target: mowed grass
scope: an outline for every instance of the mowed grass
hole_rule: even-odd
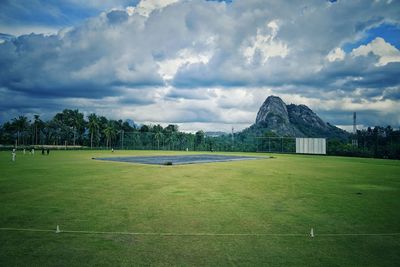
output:
[[[94,161],[91,157],[131,155],[160,155],[183,154],[188,152],[133,151],[51,151],[50,156],[43,156],[37,151],[35,156],[18,153],[16,162],[11,162],[11,152],[0,152],[0,228],[35,229],[55,229],[58,224],[62,230],[148,233],[169,233],[173,235],[137,235],[36,232],[0,230],[0,265],[70,266],[94,265],[121,266],[141,265],[218,266],[232,265],[247,266],[263,265],[302,266],[400,266],[400,235],[347,235],[327,236],[322,234],[365,234],[400,233],[400,161],[297,155],[277,155],[272,159],[172,166],[162,166],[100,161]],[[277,235],[194,235],[193,234],[303,234],[303,236]],[[316,235],[313,239],[309,235],[311,227]]]

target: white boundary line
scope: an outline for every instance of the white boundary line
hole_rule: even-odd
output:
[[[0,231],[17,231],[34,232],[55,232],[55,230],[41,229],[37,229],[21,228],[0,228]]]
[[[97,231],[89,231],[67,230],[60,230],[59,234],[60,233],[85,234],[98,234],[121,235],[125,235],[148,236],[283,236],[281,237],[288,236],[306,237],[310,236],[309,234],[291,233],[283,234],[285,233],[171,233],[140,232],[119,232]],[[400,233],[330,233],[323,233],[319,234],[314,234],[315,237],[320,236],[333,236],[331,237],[338,236],[400,236]],[[12,231],[35,232],[51,232],[56,233],[56,230],[44,229],[22,228],[0,228],[0,231]]]

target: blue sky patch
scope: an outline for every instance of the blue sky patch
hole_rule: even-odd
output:
[[[347,43],[343,46],[343,50],[347,53],[351,52],[354,49],[360,46],[361,45],[365,45],[369,43],[376,38],[379,37],[383,38],[384,40],[394,46],[398,49],[400,49],[400,26],[398,25],[392,24],[388,24],[384,23],[386,24],[382,24],[377,27],[372,28],[368,30],[367,31],[364,38],[354,43]]]

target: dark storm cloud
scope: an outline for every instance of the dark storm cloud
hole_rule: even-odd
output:
[[[232,27],[239,28],[246,24],[247,29],[238,39],[234,36],[240,34],[239,30],[232,35],[223,37],[231,40],[226,47],[224,42],[219,43],[219,48],[225,48],[217,50],[208,64],[201,63],[188,65],[181,68],[175,77],[173,85],[179,87],[187,87],[222,86],[226,87],[249,86],[278,86],[289,85],[314,87],[320,91],[337,89],[336,81],[352,77],[357,78],[357,81],[349,81],[341,85],[346,90],[350,91],[358,86],[369,87],[381,87],[393,86],[399,83],[397,69],[399,63],[391,63],[385,66],[376,67],[377,57],[373,56],[353,58],[349,56],[345,61],[324,63],[324,57],[333,49],[346,42],[357,39],[364,31],[386,21],[398,20],[399,3],[394,3],[389,10],[387,3],[369,3],[360,7],[358,3],[352,2],[338,2],[331,6],[320,3],[307,6],[301,3],[288,6],[283,2],[278,6],[270,3],[262,5],[260,1],[250,1],[245,4],[235,2],[232,9],[241,8],[242,14],[251,13],[251,20],[244,15],[238,15]],[[287,44],[290,51],[285,57],[270,57],[266,64],[260,64],[261,52],[256,50],[251,64],[246,64],[240,49],[243,44],[236,40],[246,40],[250,32],[254,34],[254,30],[266,28],[263,24],[274,19],[278,20],[279,30],[274,38]],[[290,17],[293,21],[284,19]],[[271,42],[267,45],[274,46]]]
[[[398,86],[394,88],[389,88],[385,89],[383,94],[384,98],[385,99],[396,100],[400,100],[400,86]]]
[[[300,90],[303,87],[315,88],[321,92],[339,89],[351,93],[354,89],[363,88],[376,89],[382,96],[383,90],[381,89],[400,85],[400,77],[399,72],[400,66],[400,62],[393,62],[383,66],[375,66],[376,61],[377,61],[375,56],[370,56],[368,57],[359,57],[329,64],[319,71],[317,75],[312,75],[295,79],[288,78],[286,82],[293,86],[299,86]],[[369,97],[366,94],[365,97]]]
[[[127,16],[125,11],[111,11],[107,16],[108,20],[101,18],[93,20],[82,26],[57,35],[46,36],[41,34],[24,35],[0,44],[0,65],[2,69],[0,76],[0,84],[12,90],[22,92],[31,95],[41,95],[47,97],[84,97],[95,98],[114,95],[119,93],[118,86],[156,86],[163,85],[163,80],[158,76],[155,62],[142,62],[148,60],[141,53],[140,48],[130,47],[131,56],[135,56],[135,61],[129,62],[124,61],[124,54],[119,54],[120,51],[113,50],[113,40],[107,40],[107,34],[111,32],[109,23],[115,24],[117,20],[121,22],[122,12]],[[93,27],[102,27],[106,32],[92,33]],[[111,22],[108,21],[112,17]]]
[[[399,126],[398,124],[388,123],[386,122],[393,122],[397,120],[396,115],[394,114],[385,114],[377,110],[370,110],[366,109],[366,110],[357,111],[357,124],[361,124],[365,127],[384,126],[391,125],[395,127]],[[338,110],[334,111],[318,111],[318,115],[326,122],[335,122],[335,125],[346,125],[351,126],[353,122],[353,113],[348,111],[343,111]],[[387,117],[385,121],[380,118],[383,116]]]
[[[348,121],[343,117],[362,100],[370,104],[365,121],[371,122],[374,116],[396,123],[400,122],[400,117],[390,110],[399,99],[400,55],[398,49],[383,38],[366,52],[352,53],[362,44],[368,47],[379,34],[384,25],[389,25],[395,34],[400,22],[400,1],[271,1],[259,0],[237,1],[169,1],[151,0],[114,2],[115,6],[97,1],[80,2],[73,0],[63,0],[57,4],[36,0],[28,2],[25,7],[13,1],[3,1],[0,5],[0,27],[7,21],[14,25],[33,24],[67,26],[54,35],[33,34],[14,37],[10,35],[0,35],[0,83],[4,97],[19,96],[14,103],[15,109],[41,106],[40,98],[48,110],[56,100],[62,105],[90,106],[94,109],[122,107],[129,108],[146,106],[150,113],[159,114],[160,121],[168,120],[160,111],[163,103],[170,108],[182,101],[186,103],[173,114],[174,121],[191,122],[225,122],[233,118],[221,115],[228,108],[234,107],[235,101],[221,100],[229,97],[245,101],[246,108],[237,104],[237,121],[254,121],[246,112],[257,112],[259,98],[265,98],[258,93],[242,94],[251,90],[267,90],[276,94],[295,95],[304,99],[317,99],[321,102],[336,101],[325,114],[333,124]],[[351,99],[346,107],[339,104],[343,99]],[[200,106],[208,101],[213,108],[205,109]],[[28,99],[35,99],[29,104],[22,103]],[[376,110],[385,109],[385,113]]]

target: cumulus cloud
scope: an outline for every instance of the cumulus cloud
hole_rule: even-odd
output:
[[[261,63],[265,64],[270,57],[279,57],[284,58],[288,55],[289,50],[286,44],[282,41],[276,40],[276,36],[279,29],[279,27],[276,21],[270,21],[265,25],[269,28],[268,33],[264,33],[265,29],[261,28],[257,29],[257,33],[255,37],[252,37],[250,41],[250,45],[243,47],[243,54],[248,64],[253,63],[257,54],[259,54]]]
[[[378,37],[366,45],[362,45],[357,48],[353,49],[351,53],[353,57],[362,56],[366,56],[371,53],[371,54],[376,55],[379,59],[375,66],[384,66],[389,63],[394,62],[400,62],[400,51],[395,47],[389,43],[385,42],[383,38]]]
[[[195,64],[198,63],[207,64],[211,57],[211,54],[208,52],[199,53],[195,51],[188,49],[183,49],[178,51],[176,56],[168,59],[158,61],[157,63],[159,67],[159,73],[165,81],[171,80],[175,75],[179,68],[185,65]]]
[[[346,53],[339,47],[338,47],[333,50],[331,50],[327,56],[328,61],[332,62],[335,61],[339,61],[344,60]]]
[[[154,10],[158,10],[162,9],[167,6],[177,2],[181,0],[142,0],[135,6],[128,6],[126,9],[129,15],[138,14],[143,15],[141,16],[149,17],[149,16]]]

